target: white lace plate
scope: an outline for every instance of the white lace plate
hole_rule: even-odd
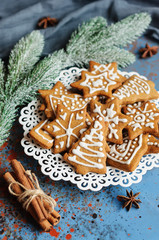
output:
[[[41,166],[42,173],[48,176],[53,180],[61,180],[70,181],[78,186],[82,190],[87,190],[98,191],[107,186],[112,185],[120,185],[124,187],[127,187],[134,183],[138,183],[142,180],[142,176],[149,170],[150,170],[154,167],[159,167],[159,154],[151,154],[143,156],[138,166],[134,172],[125,172],[121,170],[108,166],[107,167],[107,173],[105,174],[88,173],[87,175],[76,174],[73,168],[63,160],[62,154],[53,154],[51,150],[43,149],[30,138],[28,132],[44,118],[44,114],[38,110],[42,102],[38,99],[33,101],[21,110],[21,115],[19,119],[20,124],[23,126],[24,132],[24,137],[21,141],[22,146],[24,147],[24,152],[28,155],[39,161],[38,162]],[[79,79],[80,73],[82,69],[74,67],[67,70],[62,71],[59,77],[55,79],[54,83],[60,81],[68,88],[70,88],[70,83]],[[129,77],[135,74],[145,79],[147,79],[143,76],[140,76],[137,72],[132,72],[128,73],[119,71],[123,76]],[[159,98],[155,102],[159,109]]]

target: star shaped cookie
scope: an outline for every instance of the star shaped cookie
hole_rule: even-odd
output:
[[[84,96],[85,98],[88,97],[100,95],[104,95],[108,97],[111,97],[112,95],[112,90],[113,90],[117,88],[122,84],[123,78],[121,75],[119,75],[115,72],[113,67],[110,71],[105,71],[101,72],[97,71],[97,73],[93,73],[96,71],[91,72],[87,71],[82,71],[81,74],[81,78],[79,81],[71,83],[71,86],[83,91]]]
[[[159,120],[159,109],[157,109],[155,103],[152,103],[149,101],[145,102],[140,102],[130,105],[130,104],[124,107],[123,108],[124,113],[128,116],[130,116],[132,120],[129,122],[127,128],[130,140],[135,138],[139,135],[143,133],[149,133],[153,135],[154,134],[159,132],[158,124]]]
[[[83,133],[91,123],[91,119],[88,113],[86,113],[86,108],[72,112],[73,111],[70,111],[61,104],[57,106],[57,112],[56,119],[45,126],[44,128],[49,134],[55,138],[54,141],[54,147],[53,149],[54,153],[59,153],[64,151],[70,148],[74,142],[76,142],[81,134]]]
[[[107,64],[102,64],[92,61],[90,61],[89,64],[89,71],[93,73],[94,74],[100,74],[106,72],[110,73],[109,74],[109,77],[116,80],[118,83],[118,81],[123,83],[123,82],[127,80],[128,79],[120,74],[119,73],[117,68],[117,64],[118,63],[114,62]]]
[[[109,148],[106,142],[106,139],[105,134],[108,128],[108,122],[106,125],[103,119],[103,118],[98,116],[91,125],[90,128],[83,133],[80,138],[64,156],[64,160],[74,166],[76,173],[83,174],[83,175],[89,172],[93,172],[103,174],[107,173],[106,172],[106,161],[107,153],[109,150]]]
[[[122,134],[122,130],[127,126],[131,119],[130,117],[123,114],[122,114],[120,109],[118,100],[116,99],[106,104],[101,104],[100,102],[93,100],[90,102],[91,116],[91,117],[95,117],[97,114],[104,118],[104,121],[109,123],[108,128],[107,141],[113,142],[115,143],[122,144],[123,140]]]

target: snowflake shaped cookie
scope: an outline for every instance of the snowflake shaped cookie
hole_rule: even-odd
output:
[[[107,142],[110,149],[110,151],[107,156],[107,163],[112,166],[120,169],[126,171],[131,172],[135,170],[139,163],[141,158],[146,152],[148,147],[147,146],[147,142],[148,134],[141,134],[141,135],[132,140],[131,140],[127,137],[124,138],[123,142],[124,143],[120,145]]]
[[[105,131],[106,133],[108,126],[108,122],[106,125],[102,117],[99,117],[95,119],[95,121],[91,124],[90,128],[83,133],[80,138],[72,147],[69,152],[70,153],[65,153],[64,158],[64,160],[76,168],[75,169],[76,173],[83,174],[83,175],[89,172],[92,172],[104,174],[106,173],[106,163],[107,151],[109,151],[109,148],[106,142]]]
[[[112,98],[107,101],[110,101],[115,98],[119,99],[119,103],[122,105],[131,104],[140,101],[144,101],[157,98],[159,97],[159,93],[156,91],[154,87],[155,85],[152,81],[148,80],[145,80],[141,78],[136,75],[133,75],[127,80],[123,83],[124,84],[117,89],[116,89],[112,95]]]
[[[115,143],[122,144],[123,140],[122,133],[123,128],[124,128],[127,126],[131,119],[130,117],[123,114],[121,112],[118,101],[117,99],[114,100],[108,103],[104,104],[99,103],[98,101],[92,100],[90,103],[91,112],[92,112],[91,116],[94,117],[98,114],[99,115],[104,118],[104,121],[109,123],[108,128],[107,141],[113,142]]]
[[[56,115],[56,112],[58,104],[61,104],[69,110],[74,111],[81,109],[83,109],[89,103],[92,98],[86,98],[84,99],[81,95],[77,94],[74,94],[67,90],[63,84],[62,84],[59,80],[51,90],[39,90],[39,92],[44,100],[45,100],[46,106],[45,110],[45,114],[47,117],[48,118],[54,119]],[[43,110],[43,106],[45,105],[41,105],[41,110]],[[96,99],[96,96],[93,98]]]
[[[127,127],[130,140],[135,138],[139,135],[143,133],[147,133],[154,134],[159,132],[158,124],[159,120],[159,109],[157,109],[155,104],[148,101],[146,102],[139,102],[132,105],[128,105],[123,108],[124,113],[128,116],[130,116],[132,120],[131,121],[128,125]]]
[[[73,111],[70,111],[61,104],[57,106],[57,112],[56,119],[45,126],[44,128],[49,134],[55,138],[54,141],[54,147],[53,149],[54,153],[59,153],[64,151],[70,148],[73,143],[77,141],[79,137],[87,128],[91,123],[91,119],[88,113],[86,113],[86,108],[72,112]]]
[[[90,64],[90,70],[92,71],[82,71],[81,74],[81,80],[78,81],[71,84],[71,86],[83,91],[84,97],[89,97],[99,95],[104,95],[108,97],[112,97],[112,90],[118,88],[125,79],[124,77],[117,73],[117,68],[116,64],[114,67],[115,62],[107,65],[101,65],[91,61]]]

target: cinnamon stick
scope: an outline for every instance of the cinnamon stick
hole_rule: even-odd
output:
[[[39,202],[40,207],[43,212],[45,216],[49,221],[49,222],[53,224],[54,226],[58,224],[61,218],[60,214],[54,210],[52,212],[52,209],[48,202],[46,201],[43,202],[43,206],[40,199],[38,198],[37,197],[38,204]],[[31,187],[31,189],[35,189],[35,188],[32,182],[29,178],[29,177],[26,176]],[[25,170],[21,163],[16,160],[11,160],[13,161],[17,161],[21,167],[23,171],[24,175],[25,174]]]
[[[32,216],[35,220],[41,227],[44,231],[49,231],[51,229],[51,225],[48,221],[47,219],[42,220],[44,221],[39,221],[39,219],[37,217],[36,213],[33,208],[31,204],[30,205],[28,208],[28,211]],[[17,194],[20,194],[24,191],[21,188],[16,182],[15,178],[14,178],[12,173],[7,172],[3,175],[4,179],[8,185],[12,183],[15,183],[12,186],[13,191]]]
[[[28,189],[32,189],[32,187],[25,174],[25,170],[22,167],[21,163],[14,159],[14,160],[11,161],[11,165],[14,171],[17,181],[21,183]],[[32,206],[37,215],[37,217],[39,220],[39,222],[43,221],[46,217],[41,209],[37,200],[37,197],[36,199],[34,198],[31,203]]]
[[[46,210],[50,213],[48,217],[48,219],[54,226],[58,224],[60,221],[61,217],[59,213],[55,210],[52,211],[52,209],[48,202],[44,201],[44,203],[43,203]]]
[[[51,224],[55,226],[59,223],[60,219],[61,218],[59,213],[54,210],[52,210],[52,208],[48,202],[44,200],[43,203],[40,198],[41,197],[37,197],[35,198],[34,198],[29,206],[27,211],[29,212],[42,228],[45,231],[49,231],[51,227]],[[24,168],[20,162],[14,159],[11,163],[12,169],[13,167],[14,172],[12,173],[6,172],[8,173],[4,174],[4,178],[8,185],[11,183],[16,183],[12,185],[12,189],[14,193],[18,194],[22,194],[24,191],[16,182],[16,181],[20,183],[25,187],[28,189],[35,189],[35,188],[31,178],[25,173],[27,173]]]

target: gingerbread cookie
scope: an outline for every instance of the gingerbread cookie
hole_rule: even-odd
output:
[[[42,121],[33,128],[29,133],[30,136],[43,148],[50,149],[53,145],[53,139],[44,129],[43,131],[43,127],[47,124],[48,120],[44,120],[46,121]]]
[[[118,63],[114,62],[107,64],[102,64],[92,61],[90,61],[89,64],[89,71],[93,73],[94,74],[100,74],[106,72],[110,73],[109,74],[109,77],[113,79],[116,79],[116,81],[123,82],[127,80],[127,78],[118,73],[117,64]]]
[[[100,73],[101,74],[93,74],[92,72],[86,71],[82,71],[81,74],[81,80],[71,83],[71,86],[76,88],[80,90],[83,90],[83,94],[85,98],[100,95],[104,95],[110,97],[112,96],[112,90],[116,89],[117,88],[121,85],[121,81],[118,77],[114,77],[117,75],[113,75],[109,76],[109,72],[108,71]]]
[[[125,115],[121,113],[121,110],[119,106],[119,102],[118,99],[116,99],[106,104],[102,104],[97,101],[92,100],[90,103],[91,115],[92,118],[96,116],[96,114],[97,114],[103,117],[105,122],[107,122],[109,123],[108,128],[107,141],[113,142],[115,143],[122,144],[123,140],[122,134],[122,130],[127,126],[131,119],[130,117]]]
[[[87,106],[87,105],[90,101],[92,98],[86,98],[84,99],[81,95],[72,93],[66,89],[64,85],[63,85],[59,80],[51,90],[39,90],[39,92],[44,99],[46,104],[45,113],[46,117],[50,119],[54,119],[56,115],[56,112],[58,104],[62,104],[69,110],[74,111],[82,109]],[[42,105],[40,109],[44,109],[44,105]],[[96,99],[96,95],[94,98],[95,99]]]
[[[148,146],[147,147],[147,142],[148,134],[141,134],[141,135],[137,137],[133,140],[129,140],[128,136],[124,138],[123,144],[119,145],[119,144],[108,143],[109,147],[110,147],[110,151],[107,156],[107,163],[112,166],[116,168],[118,168],[124,171],[131,172],[135,170],[139,163],[142,156],[146,153]]]
[[[69,152],[70,153],[65,153],[64,158],[64,160],[76,168],[75,169],[76,173],[85,174],[89,172],[92,172],[104,174],[106,173],[106,161],[107,151],[109,150],[108,146],[106,142],[105,134],[107,130],[108,126],[108,122],[106,125],[102,117],[99,117],[95,119],[95,121],[91,124],[90,128],[83,133],[80,138],[72,147]]]
[[[135,138],[139,135],[143,133],[147,133],[154,134],[159,132],[158,124],[159,120],[159,109],[157,109],[155,103],[152,103],[149,101],[145,102],[139,102],[132,105],[128,105],[123,108],[124,113],[128,116],[130,116],[132,120],[131,121],[126,128],[127,128],[130,140]]]
[[[153,153],[159,153],[159,139],[155,137],[154,136],[149,134],[148,137],[147,143],[148,147],[146,154]]]
[[[109,101],[115,98],[119,99],[119,103],[122,105],[131,104],[140,101],[145,101],[147,100],[159,98],[159,93],[155,90],[154,86],[156,85],[151,81],[149,80],[145,80],[141,78],[136,75],[133,75],[133,76],[123,83],[124,84],[117,89],[116,89],[112,95],[112,98],[107,101]]]
[[[86,108],[72,112],[73,111],[70,111],[61,104],[57,106],[57,112],[56,119],[45,126],[44,128],[49,134],[55,138],[54,141],[54,147],[53,149],[54,153],[59,153],[64,151],[70,148],[74,142],[76,142],[79,138],[80,134],[82,134],[87,128],[91,123],[92,120],[86,111]]]

